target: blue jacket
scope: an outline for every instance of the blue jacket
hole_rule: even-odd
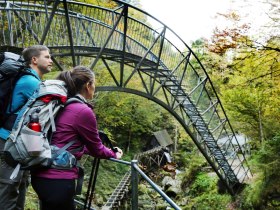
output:
[[[19,111],[22,106],[26,103],[29,98],[34,92],[38,87],[41,81],[37,72],[31,68],[27,70],[29,71],[35,76],[29,75],[25,75],[20,78],[17,82],[14,89],[13,94],[12,101],[11,112],[13,112],[17,110]],[[0,138],[5,139],[5,141],[8,137],[10,133],[10,131],[3,128],[0,128]],[[8,106],[8,110],[10,109]]]

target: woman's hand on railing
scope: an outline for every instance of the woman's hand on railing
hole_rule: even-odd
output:
[[[116,154],[116,159],[121,159],[121,158],[123,155],[123,151],[118,147],[114,147],[115,150],[117,150],[115,154]]]

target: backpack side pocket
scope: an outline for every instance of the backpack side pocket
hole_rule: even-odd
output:
[[[76,161],[77,163],[75,156],[68,151],[64,150],[65,151],[61,151],[61,149],[54,145],[51,145],[52,157],[52,163],[51,168],[62,169],[70,169],[76,166]]]
[[[37,132],[32,130],[26,126],[25,125],[22,129],[21,138],[24,146],[25,146],[27,153],[31,156],[39,156],[40,154],[44,149],[43,145],[44,143],[44,138],[41,132]]]

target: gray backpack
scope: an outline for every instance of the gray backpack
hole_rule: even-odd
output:
[[[6,142],[3,153],[6,162],[16,168],[10,178],[13,179],[17,174],[20,169],[30,169],[40,167],[49,167],[63,169],[68,169],[74,167],[77,163],[76,158],[71,154],[75,151],[67,151],[67,148],[71,146],[76,140],[71,141],[62,148],[58,148],[50,143],[52,133],[56,131],[55,124],[55,118],[61,108],[68,104],[76,101],[83,102],[75,98],[67,100],[67,91],[64,85],[64,82],[59,80],[47,80],[42,82],[37,90],[20,111],[17,118],[11,133]],[[36,114],[40,127],[40,131],[35,131],[30,128],[30,124],[31,116]]]

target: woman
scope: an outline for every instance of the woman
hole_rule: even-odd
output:
[[[92,156],[105,159],[112,158],[120,159],[122,156],[122,150],[118,148],[116,153],[103,145],[99,136],[97,126],[96,117],[92,110],[92,107],[86,103],[86,99],[91,100],[93,97],[95,89],[95,79],[94,74],[89,68],[78,66],[69,71],[61,72],[57,79],[64,81],[68,90],[69,97],[78,97],[82,102],[77,102],[67,105],[56,118],[56,132],[53,134],[52,143],[60,148],[67,144],[70,141],[75,140],[74,144],[70,146],[67,150],[70,151],[77,148],[78,152],[73,153],[78,161],[84,153],[86,153]],[[57,209],[70,210],[74,209],[75,181],[78,176],[78,168],[74,167],[74,168],[66,170],[52,169],[40,169],[32,172],[32,176],[31,183],[38,196],[41,201],[42,209],[45,210],[53,210]],[[79,150],[78,148],[83,148]]]

